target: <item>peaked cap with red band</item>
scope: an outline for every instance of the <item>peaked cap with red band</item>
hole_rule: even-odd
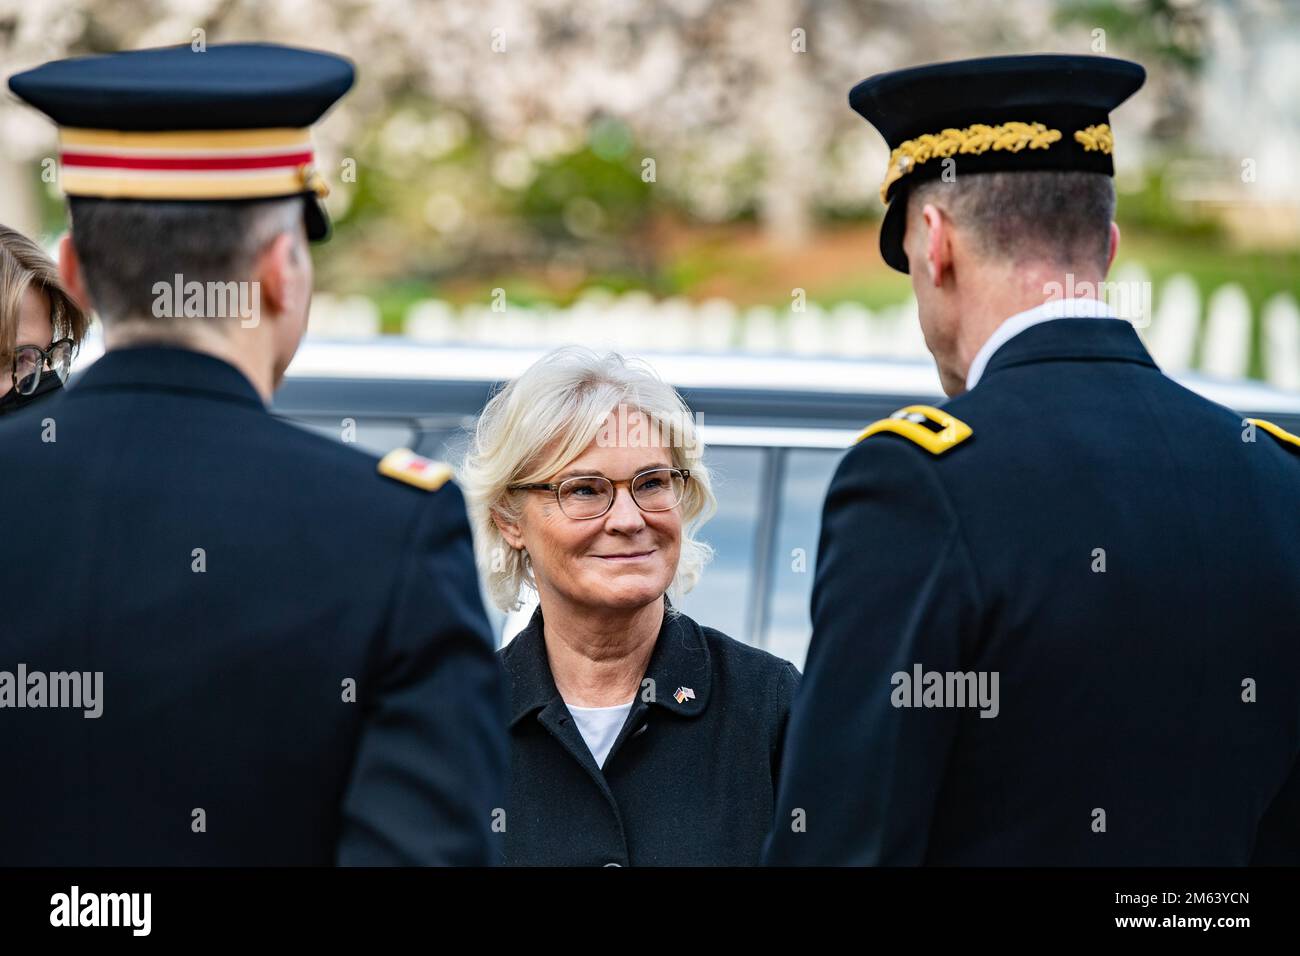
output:
[[[303,196],[307,234],[313,241],[329,237],[330,223],[321,200],[328,191],[315,163],[309,128],[354,84],[354,68],[347,60],[331,54],[270,44],[220,44],[198,51],[188,46],[130,51],[55,61],[10,77],[10,89],[59,124],[61,185],[66,195],[91,198],[169,201],[238,201]]]

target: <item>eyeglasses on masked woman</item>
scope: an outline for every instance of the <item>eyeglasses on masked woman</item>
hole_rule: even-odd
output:
[[[64,338],[54,342],[48,349],[28,344],[17,346],[14,350],[10,371],[12,375],[12,387],[19,396],[28,396],[34,394],[46,374],[55,375],[61,384],[66,382],[70,371],[74,344],[72,339]]]

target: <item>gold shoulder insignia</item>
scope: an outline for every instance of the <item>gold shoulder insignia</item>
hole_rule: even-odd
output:
[[[1300,450],[1300,437],[1266,420],[1253,418],[1249,418],[1247,421],[1269,433],[1280,442],[1291,445]]]
[[[896,411],[888,418],[877,421],[867,427],[855,440],[855,444],[873,435],[884,432],[894,433],[905,437],[935,455],[941,455],[973,435],[970,426],[941,410],[930,406],[912,405]]]
[[[421,456],[408,449],[401,448],[388,452],[377,465],[380,474],[431,492],[440,489],[455,473],[450,465]]]

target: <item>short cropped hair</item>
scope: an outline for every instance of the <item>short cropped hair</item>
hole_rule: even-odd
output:
[[[84,339],[89,323],[89,317],[68,292],[60,278],[56,264],[33,240],[13,229],[0,224],[0,364],[0,368],[7,368],[16,340],[19,313],[24,296],[29,288],[34,288],[44,293],[50,303],[54,342],[65,337],[71,339],[75,350]]]
[[[147,201],[70,197],[71,235],[88,293],[98,315],[106,324],[128,318],[165,322],[170,319],[154,317],[155,283],[172,283],[178,273],[185,283],[248,281],[257,256],[280,234],[302,229],[302,199],[298,197],[231,202]]]
[[[1037,171],[958,174],[953,181],[928,180],[915,187],[908,199],[913,211],[930,202],[944,209],[958,226],[968,228],[980,238],[980,252],[985,259],[1002,259],[1017,263],[1041,261],[1058,266],[1096,265],[1105,273],[1109,255],[1110,226],[1115,214],[1116,199],[1113,179],[1106,174],[1087,171]]]
[[[667,444],[672,466],[691,470],[681,505],[682,537],[678,567],[668,593],[671,599],[693,588],[713,550],[694,533],[717,510],[709,472],[703,461],[703,448],[686,402],[645,363],[613,353],[599,354],[585,347],[571,346],[552,351],[493,395],[480,416],[459,475],[473,521],[478,559],[492,601],[503,610],[513,610],[522,604],[524,586],[537,590],[527,555],[510,547],[493,519],[494,513],[511,522],[519,520],[526,492],[510,491],[509,485],[549,481],[582,453],[601,432],[608,416],[622,406],[640,413],[658,432],[672,435]]]

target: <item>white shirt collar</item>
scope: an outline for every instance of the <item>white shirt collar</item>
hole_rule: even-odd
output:
[[[1032,326],[1056,319],[1084,317],[1094,318],[1117,318],[1113,310],[1104,302],[1094,298],[1054,299],[1012,316],[1003,321],[979,350],[972,361],[966,380],[966,391],[973,389],[983,376],[988,363],[999,348],[1015,336]]]

